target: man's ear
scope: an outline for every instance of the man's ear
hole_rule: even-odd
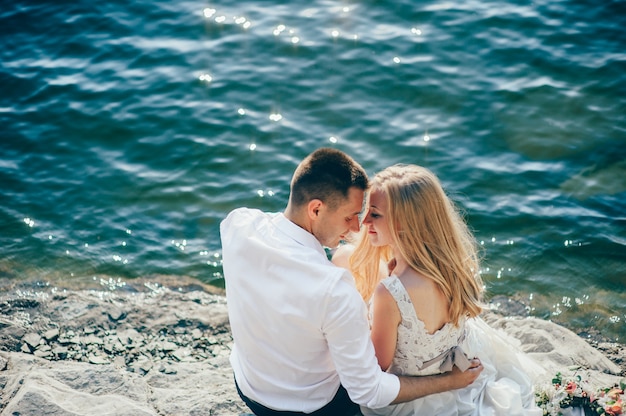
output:
[[[323,205],[324,205],[322,201],[318,199],[314,199],[310,201],[309,202],[307,206],[307,212],[309,219],[314,220],[318,219],[320,209],[321,209]]]

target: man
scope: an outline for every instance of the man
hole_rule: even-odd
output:
[[[442,375],[419,377],[399,377],[383,372],[378,365],[370,338],[366,306],[355,287],[354,280],[348,271],[332,264],[327,257],[323,246],[334,247],[349,233],[358,231],[364,195],[370,184],[362,167],[343,152],[328,147],[317,150],[304,159],[294,172],[288,204],[284,213],[270,214],[247,208],[235,209],[221,224],[223,263],[229,316],[234,342],[231,361],[239,394],[256,415],[353,415],[359,412],[358,404],[375,408],[470,385],[483,370],[479,361],[473,361],[472,367],[464,373],[457,369]]]

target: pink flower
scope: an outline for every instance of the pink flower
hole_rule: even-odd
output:
[[[569,395],[573,395],[575,392],[577,388],[577,386],[575,382],[571,381],[567,383],[565,390]]]
[[[608,415],[616,416],[617,415],[622,415],[623,413],[623,404],[621,399],[617,399],[614,403],[610,404],[607,404],[604,408],[604,409]]]

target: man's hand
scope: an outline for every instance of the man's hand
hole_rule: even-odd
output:
[[[475,358],[470,361],[470,367],[463,373],[458,367],[454,366],[450,372],[428,376],[400,376],[400,390],[397,397],[391,404],[395,404],[409,401],[432,394],[466,387],[475,381],[483,370],[483,367],[479,359]]]
[[[466,371],[462,372],[458,367],[454,366],[452,370],[449,374],[451,379],[452,389],[456,389],[463,388],[473,383],[484,369],[481,362],[478,358],[470,359],[471,365]]]

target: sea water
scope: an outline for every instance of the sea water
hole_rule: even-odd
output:
[[[245,206],[280,212],[286,204],[290,177],[299,160],[315,149],[326,145],[348,152],[372,174],[394,163],[420,163],[435,172],[465,215],[483,250],[482,274],[489,296],[504,295],[524,301],[531,315],[554,320],[573,329],[594,328],[611,340],[626,341],[626,20],[626,1],[557,0],[417,1],[223,0],[89,1],[14,0],[0,8],[0,275],[6,282],[28,279],[76,285],[89,281],[104,285],[136,278],[183,277],[223,287],[219,223],[232,208]]]

